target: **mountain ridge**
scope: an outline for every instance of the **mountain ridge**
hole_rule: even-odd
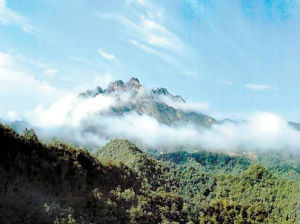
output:
[[[177,108],[169,103],[165,102],[166,98],[170,102],[185,104],[186,102],[181,96],[177,95],[172,95],[167,89],[163,87],[159,87],[154,89],[148,90],[141,84],[137,78],[132,77],[127,83],[121,80],[118,80],[110,83],[108,87],[104,89],[99,86],[92,90],[88,90],[77,95],[82,98],[86,98],[95,97],[99,95],[110,96],[116,97],[117,99],[121,99],[125,93],[129,93],[129,99],[124,105],[115,107],[112,108],[113,114],[123,114],[127,112],[135,112],[140,115],[148,115],[155,118],[156,120],[160,122],[168,125],[172,125],[178,123],[187,123],[191,122],[203,126],[208,127],[217,122],[215,119],[203,113],[192,111],[185,111],[181,109]]]
[[[260,165],[245,164],[245,169],[240,169],[238,163],[222,163],[229,156],[216,158],[214,154],[201,154],[201,159],[185,163],[185,157],[182,158],[183,164],[177,164],[170,161],[157,160],[127,140],[123,139],[114,139],[101,148],[96,155],[64,143],[55,141],[47,144],[40,142],[33,130],[25,130],[24,135],[19,135],[9,127],[0,124],[0,196],[0,222],[6,224],[15,224],[19,223],[32,224],[47,223],[51,224],[96,223],[102,224],[115,223],[123,224],[152,223],[192,223],[196,224],[211,223],[297,223],[297,196],[299,192],[297,183],[281,177],[274,176],[266,169]],[[219,172],[211,168],[216,162],[220,165]],[[222,173],[222,169],[231,171]],[[230,172],[237,169],[236,174]],[[201,167],[207,167],[206,172]]]

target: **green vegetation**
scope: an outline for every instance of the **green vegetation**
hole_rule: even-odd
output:
[[[269,152],[269,153],[259,153],[255,161],[261,164],[267,168],[272,174],[277,176],[287,178],[287,179],[295,181],[300,182],[300,157],[299,153],[297,154],[293,153],[293,154],[281,152],[272,152],[274,153]]]
[[[214,153],[201,151],[196,153],[177,152],[160,155],[157,160],[148,155],[126,140],[113,140],[98,151],[97,156],[99,159],[104,158],[108,158],[119,161],[136,171],[139,176],[143,179],[142,184],[142,189],[161,190],[178,195],[184,202],[184,211],[187,215],[187,222],[196,223],[296,223],[297,217],[299,182],[288,180],[281,175],[273,176],[274,171],[270,172],[260,165],[257,165],[258,159],[252,160],[245,156],[231,156],[221,153]]]
[[[264,160],[259,157],[254,160],[243,156],[231,157],[225,154],[205,152],[192,153],[180,152],[165,154],[155,158],[141,150],[127,140],[112,140],[93,155],[84,150],[80,150],[67,144],[55,141],[45,144],[41,143],[33,131],[26,129],[23,135],[19,135],[7,126],[0,125],[0,223],[53,223],[58,224],[69,223],[191,223],[296,223],[299,193],[299,183],[297,178],[287,178],[291,171],[299,172],[299,164],[295,158],[290,158],[287,163],[280,162],[276,168],[272,159]],[[265,166],[255,164],[265,162]]]
[[[223,153],[216,153],[201,151],[193,153],[189,153],[185,151],[178,151],[180,152],[168,153],[158,156],[159,160],[169,161],[173,162],[177,164],[196,163],[203,172],[209,172],[214,171],[212,172],[231,173],[241,173],[239,172],[244,171],[249,167],[251,162],[249,158],[240,156],[233,157]]]

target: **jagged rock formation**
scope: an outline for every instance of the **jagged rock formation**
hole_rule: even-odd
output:
[[[165,124],[170,125],[178,123],[185,123],[190,122],[195,124],[204,126],[209,127],[217,121],[215,119],[207,115],[201,113],[190,111],[183,111],[183,110],[174,108],[172,105],[169,105],[162,100],[161,100],[163,96],[174,102],[184,104],[185,100],[180,96],[170,94],[166,88],[157,88],[149,91],[143,87],[140,83],[138,79],[133,77],[129,81],[125,83],[121,80],[113,81],[105,90],[98,86],[93,90],[88,90],[85,92],[79,94],[79,97],[87,98],[91,97],[95,97],[100,94],[108,96],[112,96],[119,100],[119,104],[111,109],[112,114],[121,115],[125,113],[131,112],[135,112],[141,115],[148,115],[153,117],[160,122]],[[128,97],[126,101],[124,101],[124,97]]]

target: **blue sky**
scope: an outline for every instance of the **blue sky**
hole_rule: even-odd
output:
[[[289,120],[300,121],[300,95],[299,91],[300,75],[300,14],[299,1],[267,0],[240,1],[194,0],[116,0],[112,1],[102,0],[0,0],[0,98],[1,102],[0,117],[20,118],[40,104],[45,105],[49,104],[68,92],[76,92],[99,85],[105,85],[110,81],[116,79],[126,80],[133,76],[137,76],[145,86],[151,88],[159,86],[167,87],[171,93],[182,95],[186,100],[206,102],[210,105],[209,113],[218,118],[229,117],[241,117],[254,111],[267,111],[277,113]]]

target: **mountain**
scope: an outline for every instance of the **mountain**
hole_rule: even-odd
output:
[[[230,119],[217,120],[209,115],[192,110],[181,96],[172,94],[164,87],[148,90],[141,84],[137,78],[132,77],[128,82],[118,80],[110,83],[108,87],[104,89],[99,86],[94,89],[83,92],[79,94],[79,97],[84,98],[91,98],[96,97],[99,95],[107,96],[116,99],[118,105],[112,106],[108,114],[113,115],[120,116],[131,112],[135,112],[140,115],[148,115],[155,118],[159,122],[164,124],[171,125],[191,123],[207,127],[214,125],[232,124],[234,125],[246,121],[237,121]],[[289,122],[290,126],[299,131],[300,131],[300,124],[295,122]]]
[[[295,129],[299,131],[300,131],[300,123],[293,122],[289,122],[289,125]]]
[[[274,170],[270,172],[254,160],[238,155],[232,156],[221,153],[203,152],[205,151],[195,153],[181,152],[170,153],[159,156],[157,160],[138,148],[133,144],[126,140],[120,139],[116,139],[111,141],[99,149],[97,156],[99,160],[106,158],[119,161],[123,163],[130,168],[136,171],[138,176],[143,180],[142,186],[153,191],[163,190],[175,193],[182,197],[186,204],[188,220],[192,223],[296,223],[299,196],[298,183],[281,177],[282,173]],[[290,189],[289,194],[285,191]],[[288,215],[284,215],[287,211]]]
[[[244,156],[231,156],[227,154],[223,153],[216,153],[205,151],[201,151],[190,153],[185,151],[181,151],[166,153],[162,154],[157,157],[158,160],[166,161],[170,161],[176,164],[183,165],[183,164],[192,163],[197,164],[198,168],[204,172],[209,172],[232,173],[239,173],[246,170],[250,167],[251,163],[250,159]]]
[[[299,183],[274,175],[265,168],[242,157],[213,153],[188,154],[184,153],[173,154],[158,160],[125,139],[114,139],[99,149],[96,155],[61,142],[54,141],[47,144],[41,143],[32,129],[26,129],[23,135],[19,135],[11,127],[0,125],[0,223],[7,224],[23,223],[27,224],[50,223],[56,224],[87,223],[103,224],[114,223],[124,224],[131,223],[196,223],[297,223],[297,214],[299,191]]]
[[[117,99],[118,105],[111,108],[110,114],[117,115],[122,115],[131,112],[135,112],[141,115],[148,115],[154,117],[158,121],[165,124],[170,125],[178,123],[187,123],[189,122],[208,127],[215,123],[215,119],[205,114],[176,108],[176,106],[186,104],[185,100],[181,96],[173,95],[165,88],[159,88],[148,90],[143,86],[142,86],[137,78],[132,78],[127,82],[125,83],[121,80],[114,81],[105,89],[103,89],[99,86],[92,90],[88,90],[79,94],[79,97],[86,98],[95,97],[99,95],[109,96]]]
[[[83,219],[87,221],[89,220],[98,223],[97,219],[89,219],[96,209],[107,200],[109,191],[121,185],[121,189],[128,188],[137,189],[140,183],[132,172],[126,168],[118,165],[111,164],[106,166],[93,157],[86,151],[78,150],[74,147],[58,142],[53,142],[47,146],[41,143],[32,130],[28,130],[23,136],[19,135],[9,127],[0,125],[0,176],[1,180],[0,189],[0,223],[78,223],[76,222],[70,222],[74,213],[73,209],[76,208],[76,213]],[[100,194],[104,196],[98,201],[94,197]],[[107,217],[109,217],[109,211],[107,211]],[[109,223],[109,221],[105,221],[102,223]]]

